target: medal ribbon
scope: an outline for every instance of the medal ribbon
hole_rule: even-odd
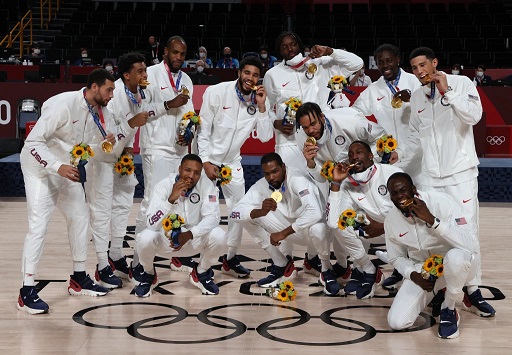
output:
[[[137,100],[135,97],[133,93],[128,89],[126,85],[125,84],[124,88],[127,95],[130,99],[132,103],[136,104],[140,104],[141,101],[144,97],[145,99],[143,92],[141,88],[139,86],[138,88],[140,95],[140,96]]]
[[[269,184],[269,189],[273,191],[273,192],[277,190],[279,190],[283,193],[285,192],[285,188],[284,181],[283,181],[280,187],[280,188],[277,189],[273,187],[273,186]]]
[[[298,69],[302,68],[305,64],[305,63],[311,59],[311,57],[307,56],[309,57],[307,57],[303,60],[297,64],[295,65],[291,65],[285,64],[288,66],[292,69]]]
[[[401,75],[401,71],[400,68],[397,76],[395,80],[392,85],[389,81],[385,80],[385,81],[388,87],[391,91],[394,96],[399,90],[398,86],[397,86]]]
[[[238,97],[241,102],[247,102],[243,97],[243,95],[239,89],[237,83],[235,83],[235,89]],[[255,91],[252,91],[250,100],[252,104],[256,104],[255,93]]]
[[[176,82],[177,83],[175,83],[171,72],[168,65],[167,64],[165,60],[164,62],[165,70],[167,71],[171,86],[176,95],[177,93],[178,95],[178,89],[180,86],[180,84],[182,76],[182,72],[180,69],[178,72],[178,76]]]
[[[377,166],[375,165],[373,165],[366,181],[360,181],[356,180],[350,175],[348,175],[348,178],[351,184],[355,186],[357,186],[361,184],[365,184],[369,181],[371,180],[371,179],[375,174],[377,170]]]
[[[101,108],[98,104],[98,108],[99,118],[94,112],[92,107],[88,102],[86,98],[85,92],[86,92],[84,88],[83,92],[84,96],[84,99],[91,114],[95,123],[99,129],[101,134],[102,134],[103,138],[107,136],[107,134],[104,128],[105,123],[101,109]]]

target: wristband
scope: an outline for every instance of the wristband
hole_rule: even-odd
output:
[[[167,101],[164,101],[164,107],[166,111],[170,110],[170,108],[168,106]]]

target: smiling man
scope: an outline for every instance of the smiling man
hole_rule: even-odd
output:
[[[248,57],[241,61],[237,80],[218,84],[207,88],[203,97],[203,102],[200,113],[202,121],[198,136],[198,144],[199,154],[203,161],[206,175],[214,182],[218,178],[219,170],[222,165],[229,166],[232,170],[232,180],[227,184],[221,186],[229,213],[233,207],[243,196],[245,192],[245,183],[240,153],[241,147],[254,130],[258,139],[264,143],[273,137],[272,121],[269,113],[270,109],[265,88],[261,85],[257,85],[262,71],[262,65],[258,58]],[[236,255],[242,236],[243,229],[241,225],[228,221],[228,252],[223,258],[222,272],[237,277],[245,277],[249,275],[250,271],[241,265]]]

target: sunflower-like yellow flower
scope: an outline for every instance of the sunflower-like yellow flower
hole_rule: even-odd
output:
[[[444,265],[442,264],[436,266],[436,276],[439,277],[443,276],[444,272]]]
[[[94,157],[94,152],[92,148],[88,145],[86,149],[86,150],[90,157]]]
[[[281,301],[286,302],[289,300],[288,292],[285,290],[280,290],[277,295],[277,299]]]
[[[346,229],[346,222],[342,219],[344,218],[340,218],[338,221],[338,227],[341,231],[342,230]]]
[[[122,173],[123,171],[123,166],[120,162],[116,162],[118,163],[115,163],[115,171],[118,173]]]
[[[396,150],[397,144],[396,140],[393,138],[391,137],[387,139],[385,143],[385,148],[387,148],[390,152]]]
[[[132,165],[127,167],[126,168],[126,174],[130,175],[133,174],[134,170],[134,166]]]
[[[292,282],[290,281],[286,281],[282,283],[282,288],[286,290],[293,290],[294,288],[294,286]]]
[[[347,218],[354,218],[356,217],[356,213],[355,211],[351,209],[349,209],[345,210],[342,214],[342,216],[343,216]]]
[[[125,155],[123,155],[120,160],[121,160],[122,163],[126,165],[127,164],[129,164],[132,160],[129,156]]]
[[[170,219],[169,218],[165,218],[162,222],[162,224],[164,231],[168,232],[169,231],[172,229],[172,223]]]
[[[195,115],[195,113],[191,111],[188,112],[183,115],[183,120],[185,120],[189,119]]]
[[[225,178],[229,175],[230,171],[225,167],[223,168],[222,168],[221,172],[221,176]]]
[[[432,258],[428,258],[424,263],[423,265],[423,269],[427,272],[430,273],[430,272],[434,266],[434,260]]]
[[[84,156],[85,150],[80,146],[78,145],[74,147],[72,154],[76,157],[82,157],[83,154]]]
[[[185,224],[185,221],[183,217],[179,216],[178,215],[178,220],[182,225]]]
[[[298,109],[301,105],[301,103],[299,102],[294,102],[292,106],[292,108],[294,111],[298,110]]]
[[[341,76],[336,76],[332,77],[332,82],[335,83],[339,83],[343,82],[343,77]]]
[[[382,152],[384,149],[384,141],[382,139],[378,139],[376,145],[377,143],[377,150],[378,152]]]

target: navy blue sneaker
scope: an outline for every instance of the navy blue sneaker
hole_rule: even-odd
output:
[[[375,274],[369,274],[364,271],[360,286],[356,291],[356,297],[359,299],[365,299],[373,297],[376,289],[378,285],[382,284],[384,278],[381,270],[378,267]]]
[[[222,268],[221,266],[222,273],[236,277],[240,278],[244,278],[249,276],[251,271],[241,265],[236,255],[232,258],[228,260],[227,259],[227,255],[224,255],[223,257]]]
[[[440,311],[440,322],[438,330],[438,337],[445,339],[450,339],[457,338],[459,335],[458,325],[460,320],[459,315],[456,309],[452,310],[445,308]]]
[[[120,278],[129,279],[129,267],[126,260],[126,256],[124,256],[120,259],[115,261],[109,256],[108,260],[111,267],[115,275]]]
[[[341,283],[346,284],[350,279],[352,273],[352,269],[349,264],[346,268],[341,266],[340,264],[336,262],[333,266],[332,270],[337,280]]]
[[[157,282],[157,274],[151,274],[144,272],[143,271],[142,280],[139,285],[138,284],[135,288],[135,295],[139,297],[146,297],[150,296],[154,287],[156,286]]]
[[[20,290],[17,306],[18,309],[26,312],[32,315],[45,313],[49,313],[49,308],[48,304],[43,301],[43,300],[39,298],[38,294],[34,287],[26,287],[25,290],[22,287]]]
[[[324,287],[323,291],[325,295],[330,296],[335,296],[340,292],[341,288],[341,287],[337,281],[333,272],[330,268],[329,270],[322,272],[319,278],[319,281]]]
[[[276,287],[280,283],[285,281],[292,280],[297,274],[297,270],[294,265],[293,261],[289,261],[285,267],[280,267],[272,264],[269,275],[265,278],[261,279],[257,282],[259,287]]]
[[[398,288],[400,283],[403,279],[403,277],[395,268],[392,273],[389,277],[384,280],[382,285],[385,289],[389,290],[393,290]]]
[[[138,285],[142,282],[143,282],[144,269],[140,263],[134,267],[130,264],[129,273],[129,279],[133,284]]]
[[[317,255],[310,259],[308,257],[308,253],[305,253],[305,256],[303,262],[303,269],[305,273],[311,274],[315,276],[320,276],[321,272],[321,261]]]
[[[463,304],[463,309],[467,311],[471,312],[482,317],[494,317],[496,312],[494,308],[483,299],[480,289],[476,291],[469,295],[465,286],[463,289],[464,293]]]
[[[363,273],[361,272],[356,268],[352,270],[350,279],[346,284],[344,290],[346,294],[355,294],[357,290],[360,286],[363,275]]]
[[[93,281],[88,274],[84,280],[78,281],[74,279],[74,275],[70,275],[70,283],[68,287],[68,293],[75,296],[78,295],[85,295],[94,297],[107,295],[106,294],[110,291],[104,287],[93,282]]]
[[[123,284],[121,279],[115,275],[110,265],[108,265],[104,268],[102,270],[98,270],[98,266],[97,264],[95,274],[95,279],[97,283],[106,288],[111,289],[117,288],[121,288]]]
[[[178,271],[190,273],[197,265],[198,263],[194,261],[191,257],[172,257],[171,260],[170,267],[172,271]]]
[[[195,267],[190,274],[190,280],[191,284],[197,287],[201,290],[202,294],[209,295],[217,295],[219,292],[219,287],[216,285],[211,277],[210,269],[202,273],[198,273]]]

